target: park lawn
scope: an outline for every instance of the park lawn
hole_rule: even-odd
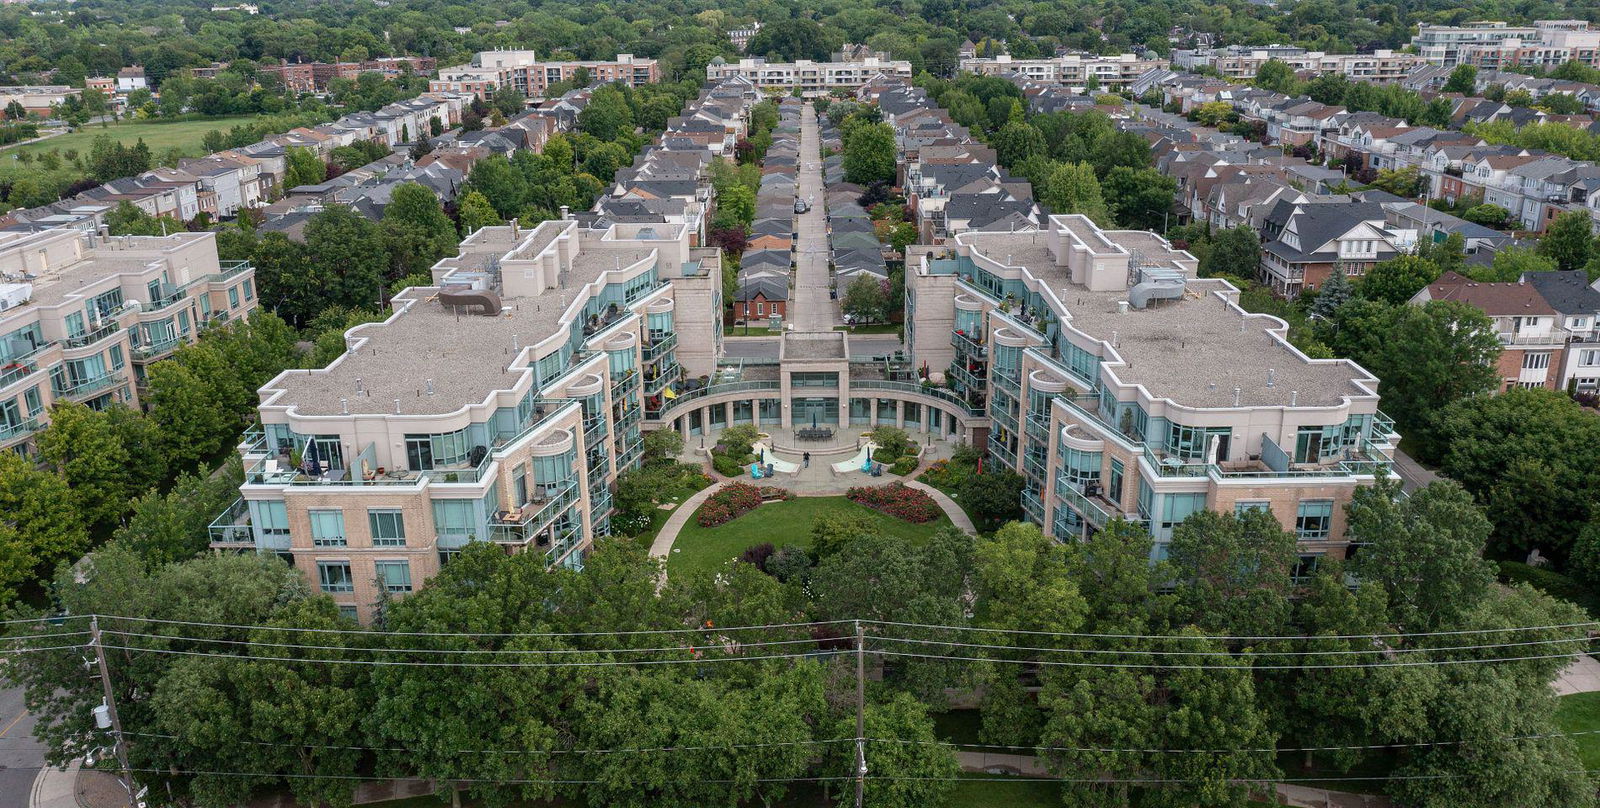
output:
[[[236,125],[253,121],[257,115],[241,115],[170,121],[157,119],[149,120],[120,121],[106,125],[92,124],[83,127],[78,131],[19,146],[13,146],[0,150],[0,181],[8,181],[25,176],[36,178],[47,184],[65,184],[82,177],[86,173],[64,160],[61,167],[53,171],[46,170],[35,161],[25,164],[15,158],[18,153],[27,152],[36,155],[53,150],[62,152],[75,148],[86,165],[95,138],[103,134],[130,146],[143,138],[154,159],[160,160],[169,149],[176,147],[189,157],[203,156],[206,152],[202,144],[205,133],[213,129],[226,131]]]
[[[1560,732],[1600,732],[1600,691],[1561,696],[1556,718]],[[1576,745],[1584,770],[1600,769],[1600,734],[1575,736],[1573,740]]]
[[[810,549],[812,525],[824,514],[840,513],[863,514],[872,519],[880,534],[898,536],[915,543],[925,542],[938,530],[951,524],[946,515],[924,524],[910,523],[856,504],[841,496],[833,497],[805,497],[765,504],[745,515],[717,527],[703,528],[693,515],[676,538],[668,560],[668,573],[715,569],[751,546],[768,543],[780,548],[788,544]]]
[[[854,334],[900,335],[901,325],[892,323],[879,324],[844,326],[836,326],[835,330],[845,331]]]

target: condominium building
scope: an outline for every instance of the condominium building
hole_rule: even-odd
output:
[[[390,318],[347,332],[347,352],[324,369],[287,371],[261,388],[260,428],[240,445],[247,472],[240,499],[212,524],[212,546],[279,553],[356,618],[369,620],[384,593],[402,593],[422,584],[469,541],[491,541],[513,552],[540,552],[553,564],[578,569],[594,538],[609,533],[610,487],[621,470],[637,465],[642,454],[641,425],[648,407],[660,407],[682,375],[710,374],[720,349],[721,275],[719,251],[692,248],[685,224],[613,224],[594,230],[571,218],[547,221],[532,229],[512,225],[482,228],[461,242],[460,253],[434,265],[434,286],[407,289],[395,297]]]
[[[42,231],[0,233],[0,448],[29,453],[33,436],[48,424],[49,409],[58,401],[75,401],[98,409],[116,402],[136,406],[149,364],[168,356],[182,344],[194,342],[205,323],[245,316],[257,306],[251,265],[243,262],[219,262],[214,233],[177,233],[166,236],[107,236],[70,227]]]
[[[888,54],[881,53],[857,58],[840,58],[827,62],[804,60],[788,63],[775,63],[759,57],[743,58],[733,63],[716,56],[706,67],[707,79],[713,82],[735,77],[749,80],[758,87],[821,93],[836,89],[860,88],[876,76],[911,78],[912,70],[910,61],[890,59]]]
[[[1152,233],[1102,230],[1080,215],[1056,215],[1040,233],[967,232],[908,262],[906,337],[916,364],[945,369],[946,384],[986,416],[979,429],[990,461],[1025,475],[1024,512],[1049,534],[1064,540],[1099,528],[1117,516],[1145,525],[1155,539],[1154,560],[1165,558],[1174,527],[1193,512],[1266,510],[1299,537],[1303,561],[1346,555],[1344,506],[1358,487],[1389,476],[1394,434],[1391,423],[1378,409],[1377,379],[1351,361],[1311,359],[1289,344],[1284,321],[1240,309],[1237,289],[1221,279],[1197,279],[1195,259]]]
[[[441,68],[437,79],[430,81],[429,91],[471,93],[485,99],[501,87],[510,86],[525,97],[542,98],[550,86],[560,82],[572,81],[580,71],[585,71],[591,81],[602,83],[622,83],[636,87],[661,81],[658,60],[636,57],[632,54],[620,54],[612,61],[540,61],[533,50],[495,51],[478,52],[470,64]]]
[[[1551,69],[1570,61],[1577,61],[1593,66],[1600,64],[1600,30],[1593,29],[1586,20],[1548,20],[1535,23],[1535,35],[1527,38],[1508,38],[1485,42],[1462,44],[1457,50],[1456,63],[1472,65],[1488,69],[1497,69],[1518,66],[1528,66]]]
[[[1462,47],[1484,45],[1498,45],[1509,40],[1524,41],[1537,41],[1540,34],[1539,28],[1523,26],[1511,26],[1499,21],[1475,21],[1459,26],[1420,24],[1418,33],[1410,40],[1414,50],[1429,63],[1449,67],[1459,64]]]
[[[1213,48],[1174,52],[1173,62],[1189,68],[1210,67],[1229,80],[1244,81],[1253,78],[1267,62],[1277,60],[1296,71],[1306,71],[1320,75],[1342,75],[1353,80],[1375,83],[1397,83],[1413,70],[1428,63],[1422,56],[1384,49],[1364,54],[1331,54],[1290,46],[1230,46],[1223,48]]]
[[[1149,70],[1164,69],[1170,64],[1166,59],[1147,59],[1130,53],[1114,56],[1099,56],[1091,54],[1070,54],[1044,59],[1015,59],[1007,53],[990,58],[965,58],[960,61],[961,70],[983,75],[1002,75],[1014,73],[1033,81],[1064,84],[1075,88],[1085,88],[1092,82],[1101,88],[1112,90],[1128,86]]]

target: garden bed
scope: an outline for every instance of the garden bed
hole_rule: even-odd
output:
[[[702,527],[716,527],[746,514],[765,502],[793,499],[794,494],[786,489],[770,486],[759,487],[741,483],[732,483],[711,495],[702,506],[697,515],[697,522]]]
[[[901,483],[893,483],[888,485],[869,487],[856,487],[848,490],[846,496],[849,500],[882,513],[913,523],[926,523],[939,518],[943,513],[942,509],[929,494]]]

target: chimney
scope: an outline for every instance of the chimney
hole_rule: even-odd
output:
[[[341,402],[342,414],[349,415],[348,399],[344,397],[339,398]]]
[[[401,414],[401,399],[396,398],[394,401],[395,408],[394,411],[396,415]]]
[[[1292,390],[1291,392],[1290,407],[1297,406],[1297,400],[1298,394],[1297,390]]]
[[[559,206],[560,217],[563,221],[570,220],[571,216],[570,207],[566,205]]]
[[[1234,406],[1238,407],[1242,405],[1242,390],[1238,387],[1234,387]]]

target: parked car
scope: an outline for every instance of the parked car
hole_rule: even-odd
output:
[[[796,198],[793,209],[796,214],[803,214],[809,211],[810,205],[805,200],[797,199]]]

